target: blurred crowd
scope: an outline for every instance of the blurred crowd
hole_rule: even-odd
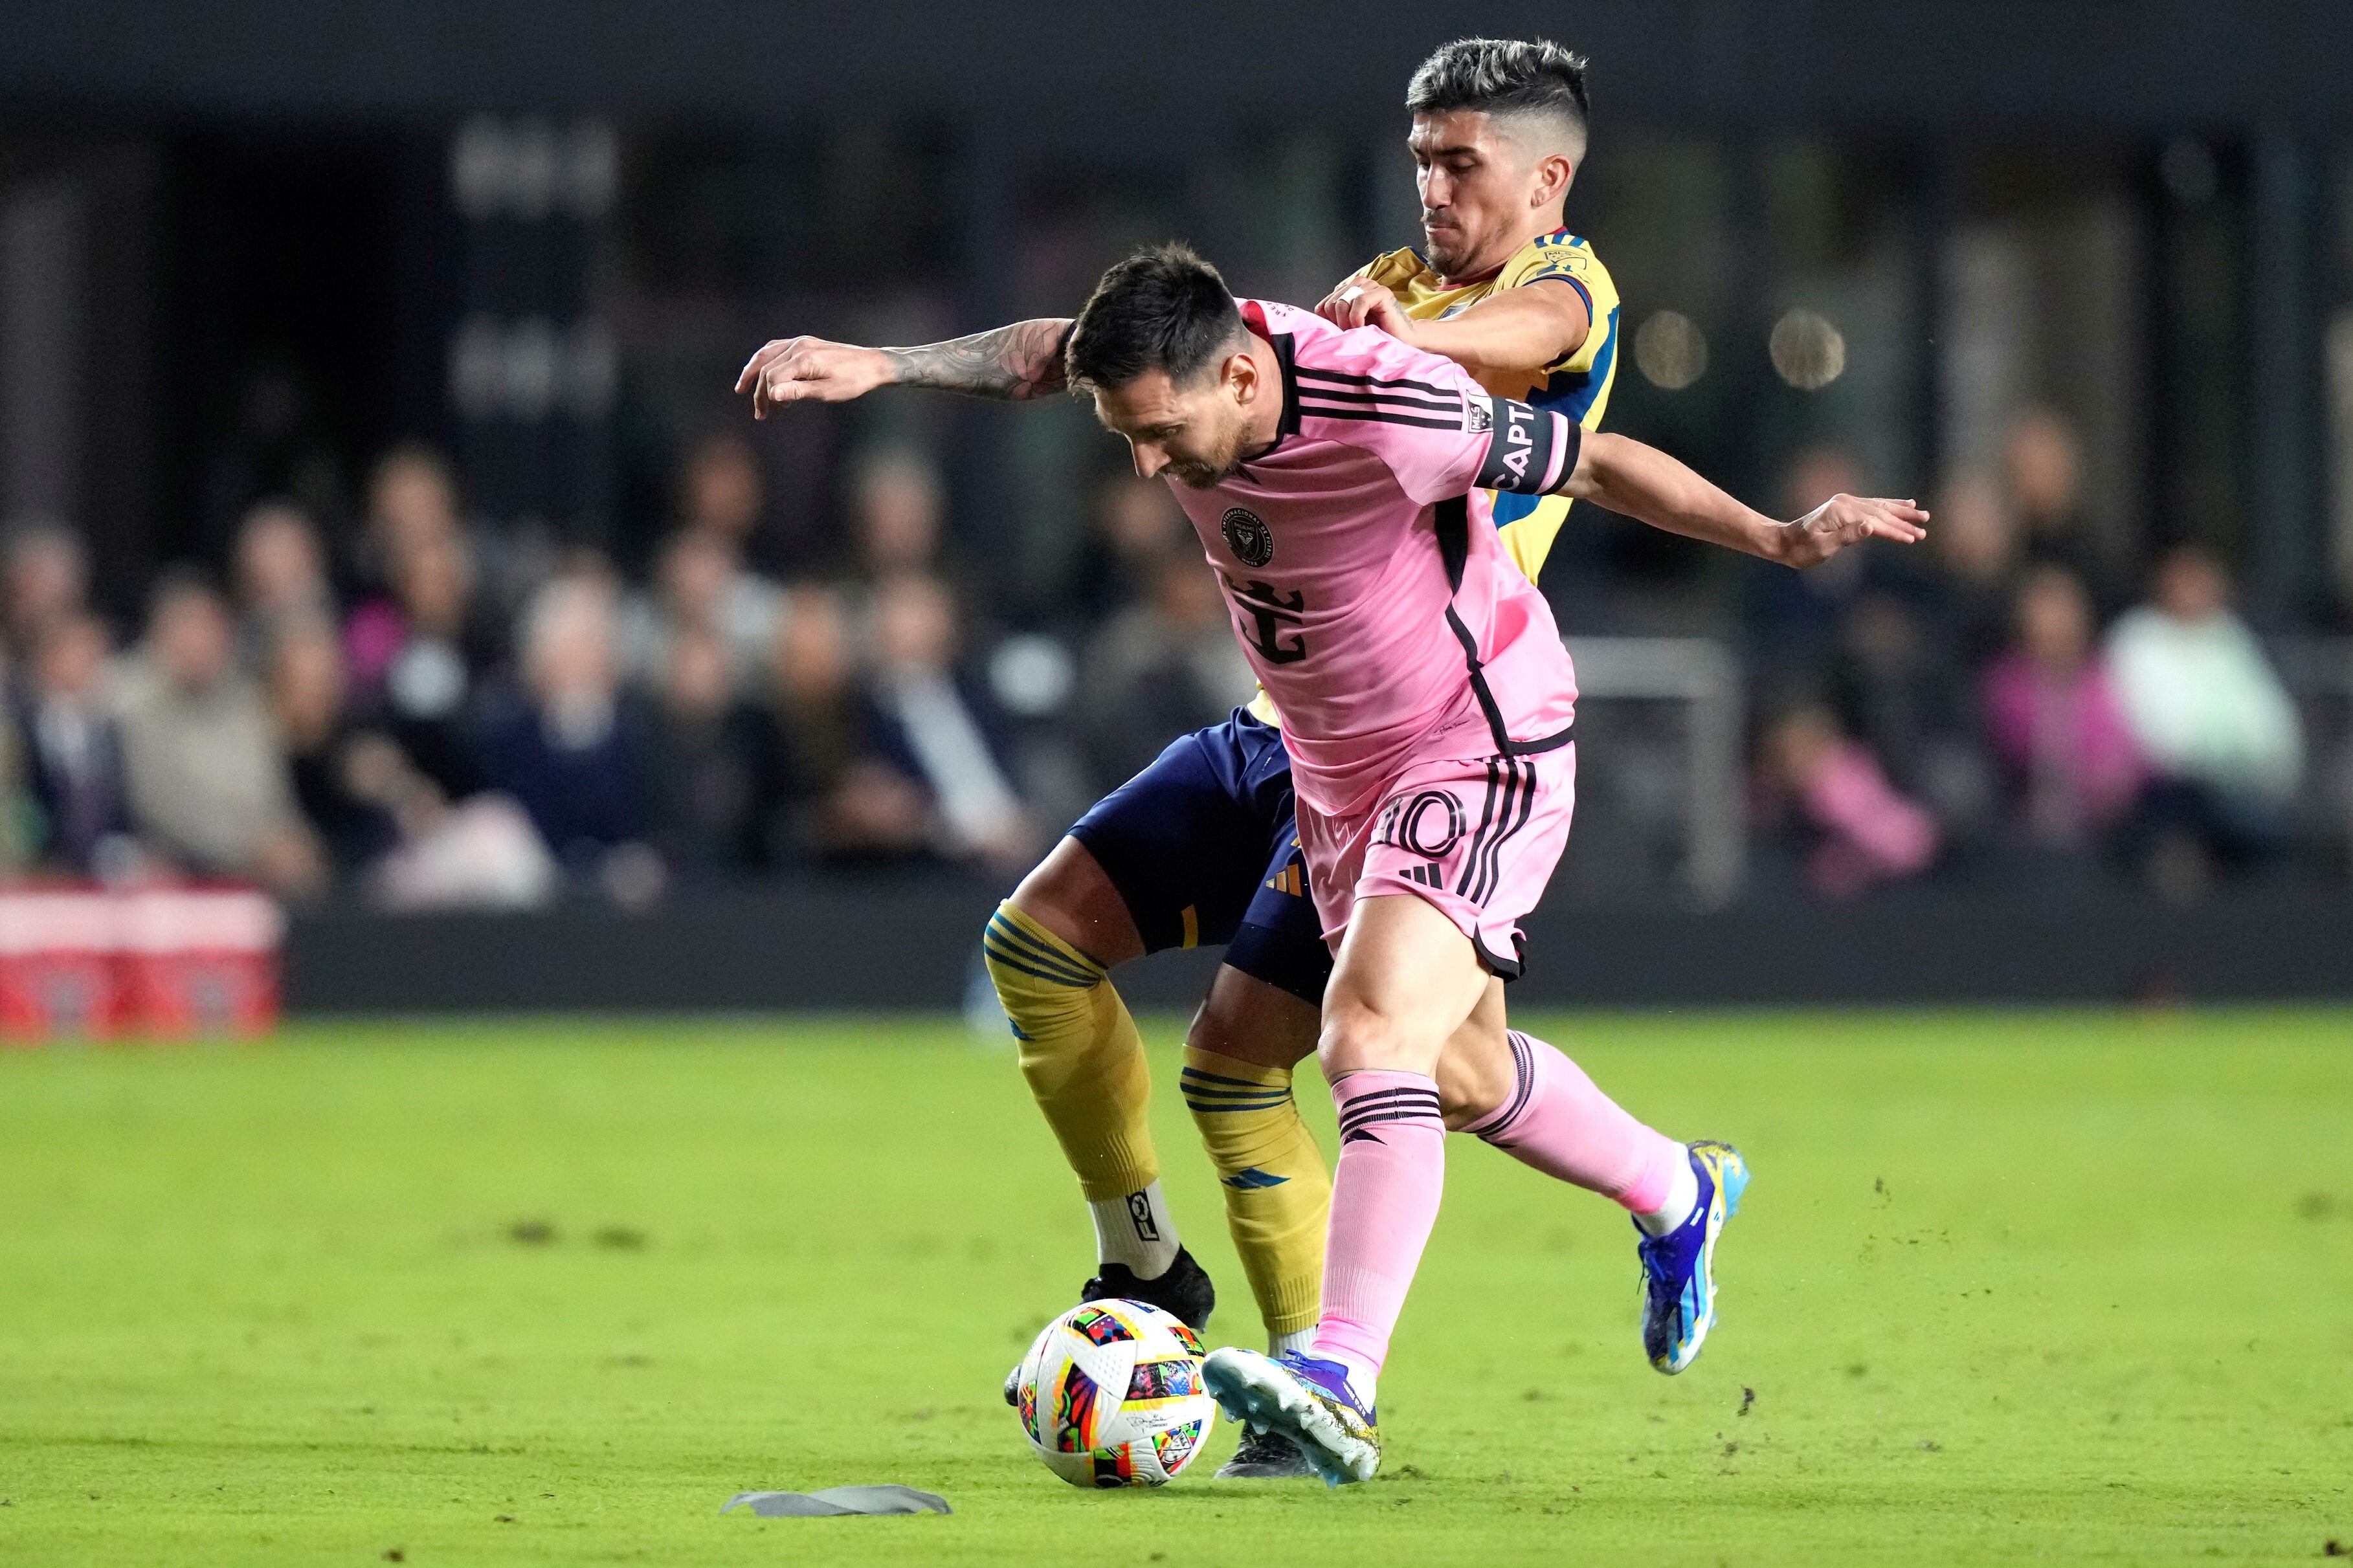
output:
[[[1029,864],[1095,777],[1140,767],[1167,735],[1248,698],[1250,684],[1183,521],[1159,489],[1129,480],[1105,491],[1099,624],[1075,646],[1051,636],[1000,640],[978,661],[953,574],[942,568],[940,477],[920,452],[883,450],[860,462],[851,488],[848,565],[820,580],[776,581],[745,563],[765,507],[761,466],[742,437],[721,434],[684,460],[674,521],[640,584],[627,582],[599,552],[526,550],[467,518],[449,463],[421,446],[385,454],[368,478],[363,520],[337,540],[290,500],[264,500],[245,511],[219,575],[175,568],[153,585],[141,623],[121,632],[90,606],[85,544],[62,525],[20,521],[0,541],[0,643],[12,722],[0,731],[0,863],[15,873],[112,880],[160,876],[254,880],[291,898],[350,889],[392,908],[526,905],[583,892],[641,905],[679,888],[795,869],[963,862],[1007,875]]]
[[[286,499],[251,505],[216,575],[175,569],[154,584],[138,625],[113,626],[88,604],[85,545],[63,526],[21,520],[0,540],[0,637],[12,722],[0,729],[0,860],[18,875],[252,879],[290,897],[352,890],[390,908],[526,905],[569,895],[644,905],[676,890],[800,869],[954,863],[1018,873],[1074,814],[1183,731],[1216,721],[1252,690],[1213,580],[1166,490],[1121,475],[1100,485],[1063,622],[1010,633],[987,621],[944,556],[942,479],[920,450],[877,450],[857,463],[834,569],[793,581],[752,567],[766,501],[759,456],[740,436],[719,434],[686,455],[669,529],[638,583],[593,552],[531,551],[468,519],[448,462],[427,447],[400,447],[375,462],[357,521],[331,530]],[[2084,530],[2076,437],[2055,415],[2029,412],[2010,430],[2003,471],[1957,477],[1939,500],[1929,547],[1853,552],[1812,574],[1758,569],[1741,609],[1756,697],[1754,811],[1805,887],[1835,898],[1901,879],[2036,864],[2137,878],[2179,899],[2274,861],[2287,845],[2306,759],[2296,712],[2213,555],[2181,547],[2139,577],[2112,563]],[[1825,447],[1795,465],[1783,499],[1793,513],[1865,480],[1845,456]]]
[[[1749,633],[1765,717],[1757,752],[1759,810],[1815,892],[1845,897],[1877,884],[1934,875],[2034,882],[2091,875],[2129,878],[2171,903],[2192,902],[2220,879],[2265,874],[2297,850],[2297,805],[2308,766],[2299,711],[2263,646],[2236,609],[2223,561],[2196,544],[2168,547],[2146,564],[2122,562],[2094,536],[2083,509],[2083,454],[2074,430],[2055,412],[2030,408],[2009,426],[2000,470],[1955,476],[1936,500],[1926,550],[1851,552],[1812,574],[1776,574],[1751,600]],[[1784,499],[1793,516],[1837,491],[1869,488],[1844,453],[1820,447],[1794,465]]]

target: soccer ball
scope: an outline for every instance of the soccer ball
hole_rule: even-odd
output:
[[[1160,1486],[1176,1477],[1198,1456],[1214,1416],[1216,1404],[1205,1388],[1202,1373],[1203,1346],[1192,1329],[1165,1310],[1130,1300],[1090,1301],[1064,1314],[1042,1330],[1020,1366],[1017,1388],[1018,1414],[1027,1436],[1042,1463],[1072,1485],[1103,1488]]]

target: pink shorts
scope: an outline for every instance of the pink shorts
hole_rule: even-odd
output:
[[[1419,897],[1442,911],[1466,934],[1491,970],[1509,980],[1521,973],[1525,938],[1518,923],[1538,902],[1566,846],[1574,803],[1574,747],[1529,756],[1435,761],[1410,765],[1368,811],[1328,818],[1303,798],[1296,802],[1296,818],[1312,893],[1325,938],[1336,945],[1359,899],[1400,892]]]

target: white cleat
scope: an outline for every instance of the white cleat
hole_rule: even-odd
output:
[[[1256,1351],[1229,1347],[1212,1352],[1204,1363],[1204,1383],[1229,1418],[1291,1439],[1329,1487],[1369,1480],[1379,1468],[1381,1450],[1374,1412],[1359,1406],[1340,1363],[1288,1352],[1277,1360]]]

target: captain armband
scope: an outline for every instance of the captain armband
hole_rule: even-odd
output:
[[[1505,397],[1488,398],[1492,438],[1475,481],[1477,488],[1530,495],[1549,494],[1557,489],[1575,469],[1583,429],[1557,414]]]

